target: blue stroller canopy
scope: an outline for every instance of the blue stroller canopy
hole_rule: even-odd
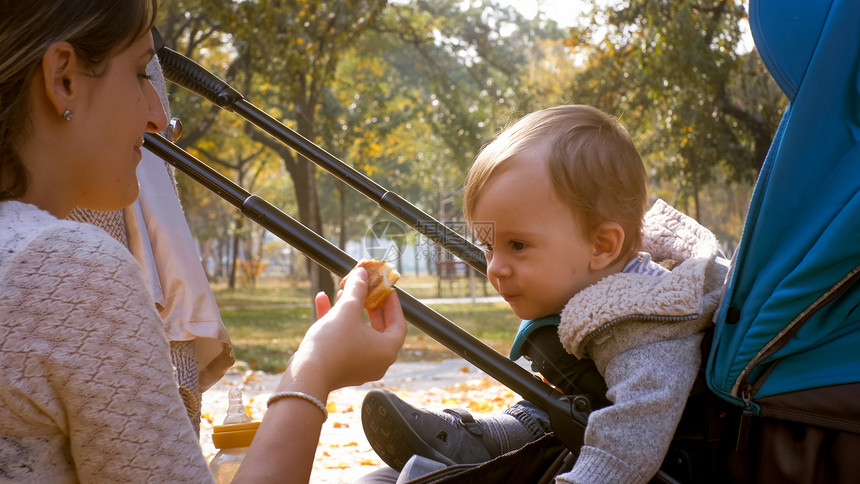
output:
[[[740,404],[744,396],[762,397],[824,386],[860,382],[860,290],[855,282],[860,276],[860,54],[860,1],[750,0],[750,22],[755,42],[766,66],[790,102],[777,131],[756,184],[742,236],[717,319],[714,341],[707,365],[707,381],[712,390],[727,399]]]

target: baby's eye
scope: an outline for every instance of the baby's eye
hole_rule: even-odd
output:
[[[526,244],[522,242],[516,241],[511,241],[510,244],[511,249],[515,251],[519,251],[524,249],[526,248]]]
[[[487,243],[482,243],[477,245],[484,253],[492,253],[493,249],[492,245]]]

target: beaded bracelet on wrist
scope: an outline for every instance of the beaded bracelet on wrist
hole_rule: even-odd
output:
[[[267,408],[279,400],[287,398],[297,398],[305,400],[315,405],[322,413],[325,421],[328,419],[328,413],[325,404],[318,399],[306,393],[293,391],[287,391],[283,392],[278,392],[271,395],[267,402]]]

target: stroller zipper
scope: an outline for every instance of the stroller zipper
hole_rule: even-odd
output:
[[[659,315],[633,314],[620,317],[610,321],[604,324],[584,337],[580,343],[580,347],[585,347],[591,341],[602,334],[610,330],[619,323],[635,319],[651,322],[679,322],[691,320],[697,318],[698,314],[683,315],[679,316]]]
[[[752,417],[755,415],[755,410],[750,399],[750,393],[751,387],[747,386],[742,393],[744,405],[739,424],[735,451],[744,451],[748,443]]]
[[[743,398],[745,403],[744,413],[749,406],[755,413],[756,407],[751,401],[778,363],[779,359],[770,362],[766,371],[751,383],[749,379],[753,370],[763,361],[776,353],[791,339],[816,312],[838,298],[860,279],[860,265],[851,271],[846,276],[801,313],[766,345],[758,353],[745,367],[739,376],[733,388],[732,395]]]

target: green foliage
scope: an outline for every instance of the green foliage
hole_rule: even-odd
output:
[[[163,0],[157,25],[169,46],[193,59],[240,90],[248,100],[383,186],[406,198],[442,221],[460,218],[459,191],[467,170],[479,149],[510,122],[533,110],[561,103],[589,103],[618,116],[631,132],[653,174],[654,192],[702,219],[725,240],[737,240],[748,191],[786,102],[754,53],[740,49],[743,9],[740,1],[633,0],[595,7],[581,27],[565,31],[542,14],[531,20],[490,0],[333,0],[273,1]],[[322,234],[337,234],[339,245],[362,236],[375,219],[391,217],[373,203],[231,113],[220,110],[198,96],[172,86],[171,107],[183,120],[186,130],[180,144],[233,179]],[[234,209],[180,176],[180,188],[189,222],[202,245],[217,239],[223,248],[236,240],[242,258],[264,258],[260,229],[238,218]]]
[[[646,160],[655,170],[657,186],[663,181],[677,186],[674,200],[683,204],[692,197],[698,216],[700,193],[711,183],[750,183],[758,171],[785,104],[776,86],[762,68],[757,54],[742,52],[740,23],[746,18],[741,1],[712,0],[692,3],[681,0],[631,0],[592,14],[599,21],[573,32],[570,43],[591,53],[591,61],[586,71],[574,79],[572,88],[582,102],[593,104],[620,117],[633,133]]]
[[[539,44],[549,38],[561,43],[562,33],[547,22],[540,29],[537,22],[525,19],[511,8],[503,9],[488,2],[417,1],[389,5],[377,23],[344,55],[324,106],[324,113],[336,121],[322,126],[326,146],[383,186],[391,189],[442,221],[460,218],[460,203],[456,195],[477,152],[502,126],[522,112],[530,111],[537,91],[525,86],[534,72]],[[325,207],[334,197],[321,201],[326,220],[336,220],[338,212],[343,223],[340,231],[349,231],[349,238],[362,235],[373,219],[386,217],[348,192],[341,202],[349,208]],[[330,186],[330,182],[320,180],[321,187]]]
[[[459,190],[475,154],[501,129],[527,112],[562,103],[589,103],[619,117],[631,133],[653,175],[652,192],[698,217],[731,251],[740,234],[750,189],[786,103],[755,52],[744,52],[740,44],[744,13],[739,0],[626,0],[595,7],[582,26],[565,32],[543,14],[531,20],[490,0],[291,0],[162,0],[157,25],[168,46],[191,58],[241,91],[249,101],[380,184],[444,221],[460,217]],[[181,145],[235,181],[323,234],[337,234],[340,243],[361,237],[376,219],[390,218],[378,206],[234,115],[183,89],[170,86],[171,109],[185,124]],[[238,358],[264,371],[281,371],[312,321],[310,276],[301,272],[301,282],[288,287],[221,290],[215,292]],[[264,259],[262,231],[213,194],[179,174],[179,187],[187,219],[205,257],[221,260],[235,246],[244,260]],[[508,350],[519,322],[505,305],[434,305],[441,313],[503,354]],[[416,329],[410,328],[402,358],[453,355]],[[414,288],[415,296],[434,297],[439,286],[429,282]],[[230,269],[216,266],[214,272],[227,276]]]

